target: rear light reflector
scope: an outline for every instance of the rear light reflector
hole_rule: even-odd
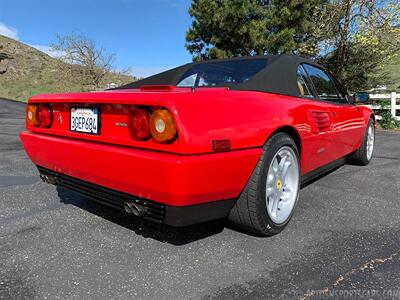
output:
[[[160,109],[153,112],[150,119],[150,131],[153,138],[154,139],[159,142],[166,142],[170,141],[175,138],[177,133],[176,126],[174,119],[172,115],[168,110],[164,109]]]
[[[212,147],[213,151],[226,151],[231,149],[231,140],[227,139],[223,140],[212,140]]]
[[[144,140],[150,138],[151,135],[149,126],[150,120],[150,116],[149,112],[143,109],[135,109],[130,112],[128,116],[128,129],[131,136],[134,140]]]

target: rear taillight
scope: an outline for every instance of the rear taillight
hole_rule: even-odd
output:
[[[26,113],[26,117],[27,123],[31,126],[36,126],[38,125],[38,121],[36,117],[37,106],[35,105],[27,105]]]
[[[26,115],[27,123],[31,126],[38,127],[47,128],[51,127],[53,116],[52,110],[51,110],[50,106],[44,104],[36,105],[30,104],[27,106]]]
[[[164,109],[160,109],[153,112],[150,119],[150,131],[154,139],[159,142],[166,142],[170,141],[175,138],[177,132],[175,123],[174,119],[172,115],[168,110]]]
[[[47,105],[40,104],[42,105],[39,105],[36,111],[36,116],[40,127],[44,128],[48,128],[51,126],[52,122],[53,116],[51,108]]]
[[[155,141],[160,142],[168,142],[174,139],[177,133],[176,126],[174,119],[172,115],[168,110],[164,109],[158,109],[151,113],[145,109],[135,109],[128,113],[128,129],[131,137],[135,140],[146,140],[152,137]]]
[[[130,134],[133,139],[138,140],[144,140],[150,138],[151,135],[149,127],[150,119],[150,113],[147,111],[143,109],[136,109],[132,111],[131,111],[128,116],[128,129]]]

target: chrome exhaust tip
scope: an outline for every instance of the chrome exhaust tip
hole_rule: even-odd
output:
[[[132,214],[138,217],[141,217],[145,215],[146,213],[146,209],[144,206],[136,204],[132,202],[125,202],[123,207],[124,207],[125,212],[129,213],[127,214]]]
[[[48,179],[49,178],[45,175],[40,174],[40,178],[43,182],[48,183],[49,183]]]
[[[50,175],[46,175],[40,174],[40,179],[44,182],[48,184],[53,184],[54,186],[57,182],[55,177]]]
[[[126,213],[131,214],[132,214],[131,206],[130,203],[126,202],[125,201],[123,208]]]

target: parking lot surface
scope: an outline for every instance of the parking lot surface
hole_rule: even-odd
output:
[[[42,183],[35,167],[26,156],[17,134],[24,129],[24,104],[0,99],[0,299],[64,298],[107,299],[131,298],[144,299],[320,299],[324,297],[354,299],[375,298],[400,299],[400,133],[377,131],[375,156],[368,167],[345,165],[301,190],[299,204],[290,225],[280,234],[270,238],[259,238],[236,231],[220,220],[179,229],[142,221],[90,201],[64,189]]]

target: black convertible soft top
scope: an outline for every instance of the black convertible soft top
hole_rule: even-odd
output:
[[[238,61],[249,62],[249,66],[253,60],[267,60],[262,69],[252,76],[247,81],[233,84],[225,83],[224,85],[233,90],[247,90],[274,93],[295,96],[299,96],[300,94],[297,83],[297,69],[298,65],[303,63],[313,65],[322,69],[324,68],[311,60],[294,55],[267,55],[265,56],[260,56],[242,57],[227,59],[210,60],[194,63],[189,63],[166,71],[138,81],[133,82],[115,89],[136,89],[146,85],[169,85],[176,86],[181,81],[183,76],[192,68],[204,64],[214,64],[220,62]]]

